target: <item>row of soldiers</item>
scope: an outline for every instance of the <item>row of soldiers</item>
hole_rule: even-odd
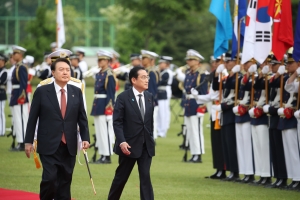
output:
[[[28,86],[33,75],[37,76],[43,80],[40,85],[52,83],[53,79],[51,72],[51,63],[56,59],[60,57],[64,57],[69,59],[72,66],[71,75],[80,81],[84,82],[83,78],[92,75],[95,79],[94,99],[91,110],[91,114],[94,118],[94,123],[96,135],[96,141],[95,145],[101,157],[94,163],[111,163],[110,157],[113,153],[112,149],[114,141],[114,135],[112,125],[112,116],[118,80],[116,79],[126,80],[125,89],[130,89],[128,77],[129,72],[132,67],[142,65],[147,69],[150,78],[149,83],[149,91],[155,96],[156,102],[156,114],[155,118],[158,134],[153,134],[156,136],[165,137],[170,124],[170,115],[169,104],[171,96],[172,71],[169,68],[173,57],[161,56],[158,62],[159,66],[155,66],[155,59],[159,58],[156,53],[144,50],[141,51],[141,55],[137,54],[132,54],[130,58],[132,63],[124,66],[116,66],[112,63],[115,56],[113,52],[105,51],[99,51],[97,54],[98,66],[89,70],[82,71],[80,67],[80,55],[84,50],[79,50],[73,55],[71,51],[64,49],[54,49],[54,52],[45,54],[44,58],[44,62],[36,67],[31,66],[34,58],[29,56],[24,56],[26,49],[18,46],[13,46],[13,60],[17,63],[10,69],[13,73],[12,84],[12,97],[9,97],[10,101],[13,97],[19,99],[24,98],[23,102],[18,101],[14,110],[22,112],[20,114],[12,110],[13,134],[16,138],[18,146],[11,150],[18,151],[24,151],[24,146],[23,141],[28,117],[29,107],[29,93]],[[3,92],[5,95],[5,90],[6,80],[3,83]],[[5,122],[3,122],[3,134],[5,133]],[[5,74],[0,74],[3,79],[7,79]],[[5,119],[4,108],[3,110],[3,119]],[[4,60],[3,65],[8,60]],[[17,96],[13,94],[17,92]]]
[[[218,58],[213,61],[214,69],[211,74],[211,84],[209,88],[209,93],[202,94],[197,87],[201,84],[195,84],[189,89],[189,82],[192,80],[189,74],[192,68],[186,70],[184,83],[187,94],[187,100],[190,92],[198,106],[212,101],[211,112],[211,132],[213,163],[216,172],[207,178],[244,183],[249,183],[255,185],[263,185],[269,188],[282,188],[290,190],[300,190],[300,139],[299,82],[298,78],[300,74],[299,62],[293,59],[293,49],[291,48],[288,52],[286,59],[281,61],[276,59],[274,55],[270,54],[263,63],[257,63],[253,58],[244,63],[241,67],[238,61],[240,59],[228,53]],[[192,154],[199,154],[199,152],[193,151],[193,141],[189,141]],[[187,137],[190,137],[191,131],[187,130]],[[187,119],[186,124],[188,130],[190,125]],[[293,180],[288,186],[287,179]],[[260,177],[259,180],[255,180],[255,175]],[[276,178],[276,181],[272,183],[272,177]],[[231,174],[226,176],[226,170]],[[241,180],[240,175],[245,175]],[[185,109],[185,113],[189,112]]]

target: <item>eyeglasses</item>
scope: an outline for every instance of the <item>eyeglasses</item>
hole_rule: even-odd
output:
[[[142,77],[138,77],[142,79],[142,80],[146,80],[146,79],[150,80],[150,77],[148,76],[140,76]]]

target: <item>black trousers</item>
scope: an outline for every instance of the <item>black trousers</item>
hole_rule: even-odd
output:
[[[75,165],[76,157],[70,155],[66,145],[61,144],[57,150],[53,155],[44,155],[40,154],[40,159],[43,167],[42,180],[40,184],[40,200],[51,200],[53,199],[58,200],[71,200],[71,194],[70,189],[72,178],[73,170]]]
[[[122,192],[127,181],[136,162],[137,162],[138,166],[139,175],[140,181],[140,199],[143,200],[154,200],[154,195],[150,177],[150,168],[152,160],[152,157],[150,157],[147,151],[145,144],[144,143],[143,151],[141,157],[137,158],[131,158],[124,156],[119,156],[119,165],[116,170],[115,176],[112,183],[109,193],[108,198],[108,200],[119,200],[121,196]]]
[[[286,168],[284,150],[282,137],[282,133],[280,130],[276,129],[270,129],[272,128],[269,129],[270,143],[271,161],[273,165],[274,175],[275,178],[283,179],[287,179],[287,172]]]
[[[222,125],[221,130],[222,141],[223,149],[223,154],[226,166],[226,170],[228,171],[235,172],[239,173],[238,166],[237,154],[236,143],[236,138],[235,123],[231,123],[233,124]]]
[[[213,121],[211,121],[211,140],[212,152],[213,164],[213,168],[219,170],[224,170],[225,164],[224,165],[223,151],[222,138],[221,134],[221,130],[220,129],[218,130],[214,129],[215,122]]]

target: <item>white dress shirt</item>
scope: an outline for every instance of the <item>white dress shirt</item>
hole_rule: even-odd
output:
[[[133,87],[132,87],[135,98],[140,109],[139,100],[140,97],[137,95],[141,94],[142,96],[141,97],[144,109],[144,114],[146,112],[145,107],[145,103],[144,92],[140,93]]]
[[[57,84],[56,83],[54,80],[54,85],[58,101],[60,109],[61,107],[61,89],[64,89],[65,90],[66,104],[67,106],[67,84],[62,88]]]

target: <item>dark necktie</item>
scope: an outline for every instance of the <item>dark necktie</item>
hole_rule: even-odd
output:
[[[139,96],[139,104],[141,115],[144,122],[144,108],[142,100],[142,94],[137,95]]]
[[[61,89],[61,113],[63,118],[65,117],[66,109],[66,101],[65,90],[63,89]],[[61,141],[65,144],[66,144],[65,134],[63,132]]]

